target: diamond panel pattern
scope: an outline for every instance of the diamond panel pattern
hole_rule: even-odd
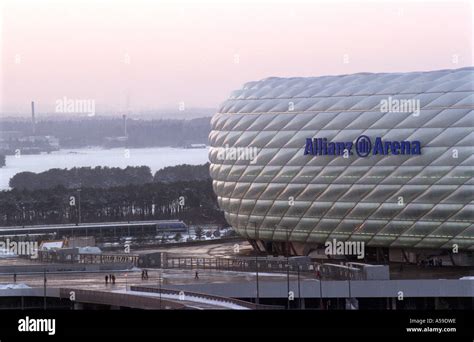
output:
[[[270,78],[245,84],[242,89],[232,92],[230,98],[221,105],[211,122],[210,145],[211,176],[218,201],[229,223],[242,235],[249,238],[283,240],[312,243],[323,243],[329,238],[363,240],[370,246],[425,248],[451,248],[455,242],[460,249],[474,250],[474,160],[473,156],[474,138],[474,68],[426,72],[361,74],[304,78]],[[362,134],[389,140],[421,140],[422,156],[397,155],[357,157],[303,155],[306,137],[324,137],[329,140],[352,141]],[[420,115],[404,112],[381,112],[380,102],[389,98],[420,100]],[[258,158],[233,160],[218,158],[224,148],[256,148]]]

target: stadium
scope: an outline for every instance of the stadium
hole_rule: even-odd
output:
[[[449,255],[454,264],[472,264],[474,248],[474,184],[473,180],[474,106],[474,67],[451,70],[401,73],[363,73],[335,76],[284,78],[270,78],[248,83],[231,94],[212,119],[210,137],[210,171],[219,204],[230,224],[259,250],[275,254],[311,255],[319,253],[328,240],[364,242],[367,253],[392,260],[403,259],[415,263],[421,255]],[[245,158],[253,153],[239,153],[246,149],[257,150],[255,158]]]

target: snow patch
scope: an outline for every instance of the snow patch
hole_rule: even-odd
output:
[[[17,283],[19,284],[0,284],[0,290],[15,289],[23,289],[30,288],[32,287],[25,285],[27,284],[21,283]]]

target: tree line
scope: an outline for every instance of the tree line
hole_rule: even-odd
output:
[[[0,191],[0,226],[73,223],[79,222],[79,201],[81,206],[81,222],[133,221],[138,220],[171,219],[181,219],[191,224],[210,223],[225,224],[223,213],[219,210],[209,174],[209,163],[201,165],[180,165],[159,170],[153,176],[148,166],[120,168],[98,167],[92,168],[86,167],[67,169],[51,169],[41,173],[23,172],[15,175],[10,181],[11,191]]]
[[[36,190],[54,188],[60,186],[70,189],[73,188],[104,188],[131,185],[139,185],[149,183],[153,181],[153,177],[149,167],[145,166],[131,167],[127,167],[123,169],[116,167],[103,167],[99,166],[94,168],[88,167],[84,167],[68,169],[51,169],[40,173],[26,172],[21,172],[14,175],[9,182],[10,187],[16,189]]]
[[[149,166],[138,166],[134,167],[130,166],[123,169],[116,167],[83,167],[67,169],[51,169],[40,173],[26,172],[19,172],[10,179],[9,184],[11,188],[22,190],[36,190],[54,188],[60,186],[70,189],[75,189],[84,187],[89,188],[105,188],[132,185],[141,185],[154,182],[161,182],[168,183],[192,180],[210,180],[209,163],[201,165],[192,165],[184,164],[170,167],[166,167],[156,172],[153,177]]]
[[[80,192],[61,186],[46,189],[36,190],[16,189],[0,192],[0,226],[48,224],[74,223],[78,222],[79,208],[79,201],[81,209],[81,222],[133,221],[138,220],[179,219],[191,224],[213,223],[220,224],[226,224],[223,214],[218,207],[211,180],[193,180],[167,183],[134,184],[104,188],[83,187]]]
[[[209,165],[211,164],[207,163],[202,165],[192,165],[184,164],[175,166],[167,167],[157,171],[154,176],[154,182],[163,182],[167,183],[180,181],[183,180],[210,180]]]

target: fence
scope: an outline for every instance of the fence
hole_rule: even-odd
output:
[[[152,297],[138,296],[132,293],[119,293],[91,290],[68,288],[60,288],[60,298],[70,299],[72,294],[74,294],[74,303],[108,305],[118,307],[125,307],[141,309],[186,309],[186,306],[176,301]]]
[[[125,253],[119,254],[89,254],[91,253],[83,254],[77,253],[76,249],[70,249],[66,251],[38,251],[38,262],[55,263],[84,264],[106,264],[115,263],[132,264],[133,266],[137,266],[139,257],[138,255]]]
[[[216,305],[227,303],[231,303],[246,308],[251,309],[268,310],[283,309],[283,306],[268,305],[256,304],[241,300],[237,299],[195,292],[175,290],[171,289],[167,289],[152,287],[135,286],[131,286],[129,290],[133,291],[169,294],[181,296],[185,301],[187,297],[191,302],[193,298],[198,298],[216,302]]]
[[[269,273],[284,273],[288,272],[292,274],[300,273],[324,279],[347,280],[362,280],[364,277],[364,273],[361,268],[352,267],[344,265],[327,263],[319,263],[311,262],[309,258],[282,258],[258,258],[258,271]],[[166,255],[162,260],[162,267],[169,269],[184,269],[219,270],[245,272],[256,272],[257,270],[255,258],[208,258],[174,257]]]

